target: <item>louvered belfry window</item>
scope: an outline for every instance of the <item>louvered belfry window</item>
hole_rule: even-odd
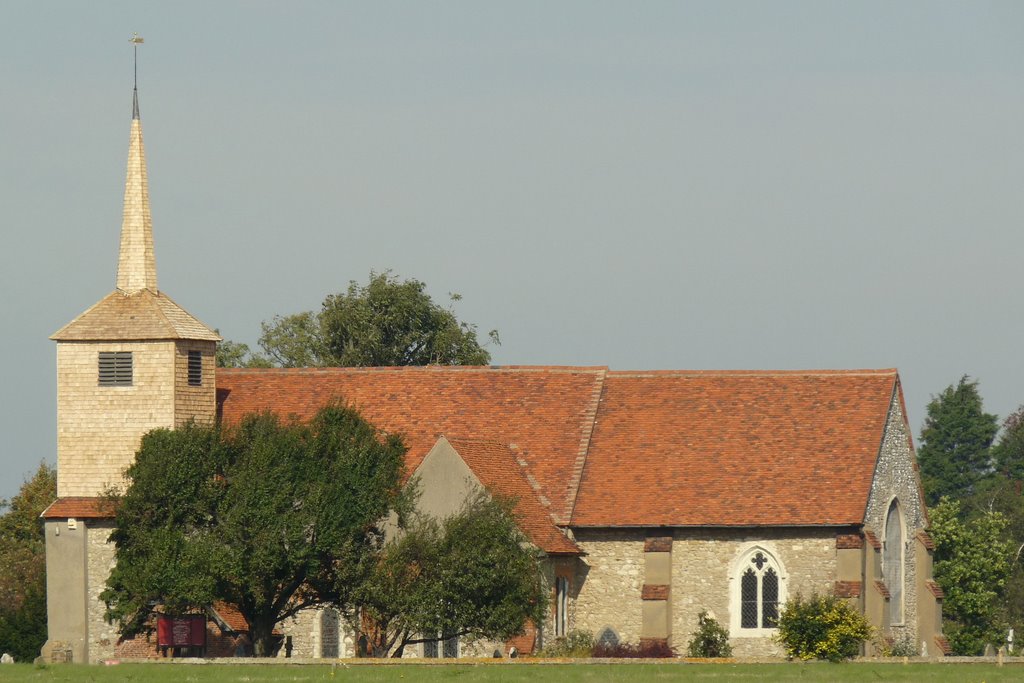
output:
[[[188,352],[188,384],[191,386],[202,386],[202,356],[200,351],[192,350]]]
[[[98,382],[100,386],[131,386],[133,382],[133,365],[132,352],[99,352],[98,373]]]

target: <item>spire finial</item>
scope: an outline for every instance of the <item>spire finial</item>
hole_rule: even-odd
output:
[[[144,39],[135,32],[130,40],[133,45],[134,70],[133,91],[133,119],[140,119],[139,112],[137,90],[137,50],[139,45],[144,43]]]

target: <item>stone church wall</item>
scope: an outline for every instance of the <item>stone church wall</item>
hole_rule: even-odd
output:
[[[89,662],[95,664],[114,657],[118,639],[117,624],[107,623],[104,617],[105,605],[99,596],[106,588],[106,582],[115,564],[115,545],[107,540],[114,529],[113,521],[97,520],[89,526],[87,533],[87,581],[88,619],[88,654]]]
[[[574,584],[579,592],[570,610],[570,627],[591,632],[598,638],[604,629],[611,627],[621,642],[638,643],[641,636],[643,619],[641,595],[644,581],[644,556],[645,534],[643,529],[614,530],[575,529],[575,540],[586,554],[579,564]]]
[[[738,626],[739,582],[739,562],[749,549],[763,548],[777,560],[781,570],[780,600],[797,593],[805,594],[830,592],[834,585],[836,569],[835,530],[810,528],[788,530],[780,528],[751,530],[677,530],[673,544],[672,605],[672,643],[682,655],[697,626],[697,616],[705,609],[725,628],[730,631],[730,640],[735,657],[783,655],[781,648],[765,635],[754,637],[746,636]]]
[[[731,643],[737,656],[782,655],[782,649],[772,641],[769,633],[747,638],[738,628],[738,619],[733,618],[739,601],[737,564],[747,551],[755,547],[764,548],[777,560],[781,570],[782,600],[788,595],[831,592],[835,583],[837,557],[835,529],[829,528],[779,529],[681,529],[674,532],[671,551],[670,622],[669,642],[682,655],[696,627],[698,613],[707,609],[731,634]],[[579,563],[576,578],[580,590],[570,610],[572,628],[590,631],[598,638],[607,627],[611,629],[621,642],[638,643],[644,633],[643,599],[645,530],[609,530],[577,529],[574,537],[587,554]]]

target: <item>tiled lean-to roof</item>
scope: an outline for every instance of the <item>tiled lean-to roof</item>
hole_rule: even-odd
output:
[[[45,509],[40,516],[45,519],[63,519],[67,518],[88,519],[106,519],[113,518],[115,514],[115,507],[112,501],[106,498],[92,497],[64,497],[56,500]]]
[[[411,472],[443,433],[512,447],[536,482],[534,491],[560,526],[839,526],[861,524],[890,403],[899,386],[896,370],[808,371],[709,371],[613,372],[601,367],[430,367],[420,368],[218,369],[218,404],[222,419],[231,424],[247,412],[265,410],[306,419],[332,398],[350,402],[381,429],[406,434]]]
[[[535,546],[549,554],[579,554],[581,550],[557,528],[551,515],[550,504],[539,490],[539,485],[530,473],[524,460],[519,456],[517,447],[494,442],[469,440],[448,437],[448,441],[486,489],[494,493],[516,501],[515,511],[519,519],[519,527]]]

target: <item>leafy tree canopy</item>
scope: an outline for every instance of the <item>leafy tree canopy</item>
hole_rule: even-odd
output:
[[[371,274],[366,286],[351,280],[346,292],[326,296],[320,310],[273,317],[272,321],[262,323],[262,333],[259,342],[264,354],[251,353],[246,345],[224,341],[217,361],[226,367],[280,365],[284,367],[316,367],[333,366],[348,367],[444,365],[487,365],[491,355],[478,340],[476,326],[457,319],[452,308],[439,305],[426,293],[426,284],[414,279],[401,281],[389,271]],[[491,343],[500,344],[497,330],[493,330],[487,334]],[[452,303],[462,298],[457,294],[450,294]]]
[[[175,430],[158,429],[144,436],[134,464],[126,471],[129,486],[119,501],[115,532],[116,563],[102,597],[108,605],[108,618],[120,620],[122,634],[133,634],[145,629],[153,605],[160,604],[170,613],[187,612],[221,599],[236,605],[247,620],[256,655],[271,654],[273,625],[305,608],[319,604],[344,602],[351,585],[339,585],[336,568],[356,564],[381,539],[376,525],[399,501],[405,449],[399,437],[382,434],[351,408],[333,404],[321,410],[310,423],[284,422],[270,413],[247,416],[236,429],[224,430],[192,424]]]
[[[973,493],[977,484],[991,472],[991,457],[989,449],[999,429],[998,416],[984,412],[977,382],[964,375],[956,385],[950,385],[927,405],[927,414],[920,436],[920,446],[917,454],[928,505],[935,505],[944,495],[960,500]]]
[[[545,611],[545,591],[536,554],[518,529],[510,501],[493,499],[481,492],[457,514],[443,520],[420,516],[383,549],[352,603],[360,606],[361,613],[350,612],[346,617],[358,629],[361,616],[368,616],[375,627],[369,639],[374,656],[401,656],[404,646],[443,636],[503,641],[522,633],[529,619],[541,624]]]
[[[1000,600],[1010,572],[1013,549],[1003,535],[1008,522],[1001,513],[992,511],[983,513],[966,522],[962,518],[960,502],[945,498],[931,511],[931,533],[936,545],[933,570],[935,578],[944,591],[943,613],[945,618],[945,632],[956,655],[981,655],[986,643],[1001,643],[1005,637],[1006,625]]]
[[[0,500],[0,509],[8,508],[0,518],[0,624],[0,652],[8,652],[19,661],[30,661],[37,656],[47,637],[46,606],[45,539],[40,515],[56,497],[56,471],[42,462],[33,477],[24,483],[17,495],[8,502]]]
[[[269,359],[259,354],[253,354],[247,344],[224,339],[217,345],[216,356],[216,363],[218,367],[234,368],[239,367],[272,367],[272,363]]]

